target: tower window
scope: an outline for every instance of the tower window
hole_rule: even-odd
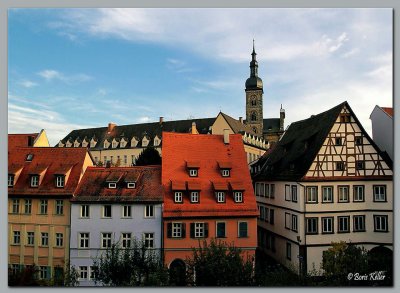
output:
[[[252,112],[251,115],[251,121],[257,121],[257,116],[256,112]]]
[[[254,97],[251,101],[251,106],[257,106],[257,102],[255,98]]]

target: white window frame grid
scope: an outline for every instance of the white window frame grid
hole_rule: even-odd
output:
[[[172,226],[171,237],[174,238],[181,238],[182,236],[182,226],[183,226],[181,222],[172,222]]]
[[[366,231],[365,220],[365,215],[355,215],[353,219],[353,228],[354,232],[364,232]],[[363,229],[361,229],[358,227],[361,222],[363,227]],[[362,221],[360,220],[356,220],[358,219],[362,219]]]
[[[109,219],[113,218],[112,217],[112,205],[103,205],[102,208],[102,218]],[[107,213],[106,212],[108,208],[109,207],[110,214],[109,216],[105,214]]]
[[[48,245],[49,247],[49,233],[47,232],[41,232],[41,246],[47,247]]]
[[[174,194],[174,202],[177,203],[182,203],[183,201],[183,192],[181,191],[175,191]]]
[[[145,208],[145,213],[144,217],[147,218],[154,218],[155,216],[155,206],[153,205],[146,205]]]
[[[32,212],[32,200],[30,199],[25,199],[24,208],[24,213],[27,214],[31,214]]]
[[[80,205],[80,218],[89,218],[90,216],[90,205],[84,204],[85,205]]]
[[[18,214],[20,209],[20,200],[18,199],[13,199],[12,202],[12,213],[14,214]]]
[[[365,189],[363,185],[355,185],[353,189],[354,194],[353,199],[354,202],[364,202],[365,200]],[[362,199],[360,199],[360,194],[362,195]]]
[[[338,202],[340,203],[344,203],[349,202],[349,186],[338,186]],[[343,196],[346,195],[347,200],[345,200],[344,201]],[[347,192],[344,192],[345,191]]]
[[[322,222],[322,233],[327,234],[334,233],[334,222],[333,224],[334,218],[332,217],[323,217],[321,218]],[[331,229],[328,229],[329,228]]]
[[[42,215],[46,215],[48,212],[48,200],[47,200],[43,199],[45,200],[40,200],[39,204],[40,206],[40,214]]]
[[[79,232],[78,235],[78,248],[81,249],[88,249],[90,244],[89,242],[90,240],[90,233],[88,232]],[[85,245],[82,245],[83,244]]]
[[[334,186],[322,186],[322,202],[325,203],[333,203],[334,201],[334,197],[333,192],[334,194],[333,187]]]
[[[155,246],[155,240],[154,233],[152,232],[144,232],[143,234],[144,244],[146,249],[153,249]],[[152,245],[149,245],[150,244]]]
[[[228,169],[222,169],[222,177],[230,177],[230,170]]]
[[[88,270],[88,266],[79,266],[79,276],[78,280],[87,280],[89,275]]]
[[[306,202],[309,203],[317,203],[318,201],[318,187],[316,186],[307,186],[306,189]],[[314,200],[312,200],[313,198],[314,196]]]
[[[374,231],[379,232],[388,232],[388,216],[386,215],[374,215]]]
[[[35,232],[33,231],[27,231],[27,245],[29,245],[33,246],[35,243]]]
[[[63,215],[64,213],[64,201],[62,200],[55,200],[55,214],[58,215]]]
[[[374,198],[374,202],[386,202],[386,185],[374,185],[373,188]],[[381,190],[382,188],[383,193],[380,192]],[[379,192],[377,193],[377,188]],[[384,197],[383,199],[381,198],[382,196]]]
[[[345,233],[350,232],[350,217],[348,216],[338,216],[338,232],[341,233]],[[347,229],[346,230],[342,229],[344,225],[345,222],[347,227]]]
[[[132,218],[132,206],[130,205],[123,205],[122,208],[122,218]]]
[[[39,278],[42,279],[47,279],[51,276],[48,276],[48,266],[39,266]]]
[[[19,231],[13,231],[13,244],[16,245],[20,245],[21,243],[21,232]]]
[[[199,201],[199,192],[197,191],[191,191],[190,196],[191,203],[198,203]]]
[[[216,194],[217,198],[217,202],[220,203],[224,203],[225,201],[225,192],[221,191],[217,191]]]
[[[13,187],[14,185],[14,177],[15,179],[14,175],[10,174],[8,176],[8,187]]]
[[[298,190],[297,185],[291,185],[291,200],[292,202],[296,202],[298,201],[297,190],[297,188]]]
[[[205,235],[205,223],[203,222],[195,222],[194,229],[194,237],[197,238],[203,238]]]
[[[291,201],[291,189],[289,184],[286,184],[285,187],[285,201]]]
[[[32,187],[38,187],[39,185],[39,176],[37,175],[33,175],[31,176],[30,185]]]
[[[318,234],[318,218],[314,217],[309,217],[311,218],[306,218],[306,234]],[[311,232],[309,229],[309,223],[310,223],[314,224],[312,225],[314,229]]]
[[[241,191],[235,191],[234,194],[234,199],[235,203],[239,203],[243,202],[243,192]]]
[[[58,233],[57,231],[56,236],[56,245],[54,246],[59,247],[63,247],[64,245],[64,240],[63,233]]]
[[[292,214],[291,217],[291,230],[295,231],[296,233],[298,230],[298,219],[297,215]]]
[[[189,176],[192,177],[197,177],[198,175],[198,170],[196,169],[189,169]]]
[[[101,248],[104,249],[110,248],[112,245],[112,233],[110,232],[101,232]]]
[[[132,233],[128,232],[125,232],[121,233],[121,242],[122,248],[130,248],[132,243]]]
[[[57,175],[56,178],[56,187],[60,188],[63,187],[64,187],[65,183],[65,176],[63,175]]]
[[[111,189],[116,189],[116,183],[114,182],[109,182],[108,184],[108,188]]]
[[[127,184],[127,188],[131,189],[135,189],[136,187],[136,183],[134,182],[128,182]]]

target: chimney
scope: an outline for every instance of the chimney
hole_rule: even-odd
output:
[[[284,123],[285,115],[285,111],[282,107],[282,103],[281,105],[280,114],[280,131],[283,131],[284,129]]]
[[[164,117],[160,116],[159,118],[159,122],[161,125],[164,121]]]
[[[240,124],[241,122],[243,125],[243,117],[239,117]]]
[[[196,124],[193,120],[191,130],[191,134],[199,134],[199,133],[196,127]]]
[[[225,144],[229,144],[229,129],[225,129],[223,130],[224,142]]]
[[[109,133],[115,128],[116,124],[111,122],[108,124],[108,133]]]

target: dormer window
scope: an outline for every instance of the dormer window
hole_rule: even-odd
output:
[[[121,139],[120,146],[122,148],[124,148],[126,145],[126,141],[123,139]]]
[[[33,154],[28,154],[26,158],[26,161],[32,161],[33,157]]]
[[[177,203],[182,203],[183,201],[183,193],[180,191],[175,191],[174,194],[174,202]]]
[[[127,185],[128,190],[129,189],[133,189],[136,188],[136,183],[134,182],[128,182]]]
[[[74,143],[74,147],[79,147],[80,146],[80,142],[79,141],[75,141]]]
[[[9,174],[8,177],[8,187],[13,187],[14,185],[14,178],[15,178],[14,174]]]
[[[65,176],[63,175],[57,175],[56,178],[56,187],[64,187],[65,183]]]
[[[39,183],[39,176],[37,175],[32,175],[31,177],[30,186],[33,187],[38,187]]]
[[[225,202],[225,192],[221,191],[217,191],[219,192],[216,192],[216,196],[217,200],[218,203],[222,203]]]
[[[230,170],[228,169],[222,169],[221,174],[222,172],[222,177],[229,177],[230,175]]]
[[[192,177],[197,177],[198,175],[198,170],[196,169],[189,169],[189,176]]]
[[[90,147],[93,148],[95,147],[96,143],[96,141],[92,140],[90,143]]]
[[[82,143],[82,147],[87,147],[88,143],[85,139]]]
[[[142,146],[145,147],[148,145],[149,141],[146,137],[143,137],[142,142]]]
[[[108,184],[108,188],[113,189],[117,188],[116,187],[116,183],[114,182],[109,182]]]
[[[112,148],[116,148],[118,146],[118,142],[117,141],[113,141],[112,144]]]
[[[190,199],[191,203],[198,203],[199,201],[199,192],[197,191],[192,191],[190,194]]]
[[[239,191],[236,191],[233,193],[234,197],[234,201],[237,203],[243,202],[243,192]]]

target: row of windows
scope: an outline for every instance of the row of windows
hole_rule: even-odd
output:
[[[78,248],[83,249],[90,248],[90,232],[78,232]],[[101,236],[100,243],[100,247],[104,249],[112,247],[113,233],[109,232],[103,232],[99,235]],[[127,233],[121,233],[121,248],[130,248],[133,242],[132,233],[125,232]],[[154,248],[154,233],[150,232],[142,233],[144,244],[146,248]]]
[[[198,177],[199,173],[199,168],[188,168],[188,173],[190,177]],[[230,169],[221,168],[220,170],[222,178],[223,177],[230,177]]]
[[[373,185],[373,202],[387,202],[386,191],[386,185]],[[350,202],[350,185],[342,185],[337,187],[337,202]],[[353,202],[365,202],[365,185],[353,185]],[[306,186],[306,203],[318,203],[318,186]],[[321,186],[322,194],[322,202],[330,203],[334,202],[334,198],[333,194],[334,186]]]
[[[297,185],[285,185],[285,200],[288,201],[296,202],[298,201],[297,194]]]
[[[273,225],[274,223],[274,209],[265,207],[266,206],[260,205],[258,206],[259,212],[259,219],[264,221],[268,223],[268,222]]]
[[[43,199],[39,201],[38,206],[38,214],[40,214],[44,215],[48,214],[48,200]],[[64,201],[62,200],[55,200],[54,213],[56,215],[63,215],[64,213]],[[11,209],[11,213],[15,214],[19,214],[21,209],[21,201],[23,200],[17,199],[13,199],[12,202]],[[25,199],[24,202],[23,209],[23,213],[26,214],[31,214],[32,212],[32,200],[30,199]]]
[[[55,187],[59,188],[63,188],[65,185],[65,175],[55,175]],[[30,178],[30,187],[38,187],[39,185],[39,175],[31,175]],[[9,174],[8,177],[8,187],[13,187],[15,184],[15,175],[13,174]]]
[[[78,269],[78,280],[81,281],[90,280],[94,280],[96,276],[96,272],[97,268],[94,266],[79,266]]]
[[[167,224],[167,238],[186,238],[186,224],[181,222],[172,222]],[[209,236],[208,229],[209,231],[208,225],[210,224],[203,222],[195,222],[190,224],[190,238],[206,238]],[[227,237],[226,222],[216,222],[215,238],[223,238]],[[245,221],[239,221],[237,228],[237,237],[241,238],[244,237],[248,237],[248,223]]]
[[[346,166],[345,162],[341,161],[337,162],[335,162],[335,170],[338,171],[344,171],[346,167]],[[365,168],[365,161],[363,160],[356,160],[355,162],[355,166],[356,170],[364,170]]]
[[[121,161],[121,157],[118,155],[117,157],[116,155],[116,160],[114,163],[114,156],[103,156],[103,163],[105,164],[108,162],[112,163],[110,164],[118,163],[122,163],[125,165],[129,164],[128,163],[128,156],[126,155],[123,156],[123,161]],[[130,164],[133,165],[135,164],[136,159],[135,155],[131,155],[130,160]],[[94,158],[96,165],[99,163],[99,159],[96,155]]]
[[[39,265],[37,274],[38,273],[37,277],[40,279],[47,279],[47,280],[51,278],[51,267],[49,266],[40,266]],[[10,268],[13,273],[13,274],[17,274],[19,272],[23,269],[24,265],[18,264],[11,264]],[[25,266],[28,270],[28,268],[33,267],[33,265],[27,265]],[[57,273],[57,268],[55,268],[55,273]],[[60,271],[62,268],[59,268]]]
[[[335,137],[335,146],[342,146],[344,144],[344,140],[343,137]],[[355,136],[355,140],[354,141],[355,145],[363,145],[363,137],[361,136]]]
[[[217,191],[219,192],[215,192],[215,196],[218,203],[223,203],[227,202],[225,197],[226,195],[224,191]],[[184,195],[185,194],[181,191],[175,191],[174,194],[174,202],[177,203],[183,203]],[[190,194],[190,203],[199,203],[200,199],[198,191],[191,191]],[[243,192],[239,191],[235,191],[234,190],[233,195],[234,202],[239,203],[243,202]]]
[[[44,247],[48,247],[49,245],[49,233],[47,232],[41,232],[40,235],[40,241],[39,245]],[[35,245],[35,232],[31,231],[27,231],[29,232],[26,232],[26,240],[25,245],[31,245],[31,246]],[[55,233],[55,247],[63,247],[64,243],[64,237],[63,233]],[[13,231],[13,244],[16,245],[20,245],[21,243],[21,232],[19,231]]]
[[[144,218],[154,218],[155,216],[155,206],[153,205],[145,205],[144,208]],[[121,214],[122,218],[131,218],[133,217],[132,210],[132,206],[130,205],[123,205],[121,210]],[[91,213],[90,210],[91,206],[89,205],[80,205],[80,218],[90,218]],[[112,218],[112,205],[103,205],[101,211],[101,217],[104,218]]]
[[[255,185],[255,192],[256,196],[264,197],[269,198],[275,198],[275,184],[270,184],[258,182],[256,182]]]
[[[374,232],[388,232],[388,215],[373,215],[374,223]],[[337,233],[350,233],[350,216],[337,216]],[[321,230],[322,234],[328,233],[334,233],[334,217],[321,217]],[[353,232],[366,232],[365,219],[365,215],[354,215],[353,218]],[[319,229],[318,224],[319,218],[317,217],[306,218],[306,234],[319,234]]]

